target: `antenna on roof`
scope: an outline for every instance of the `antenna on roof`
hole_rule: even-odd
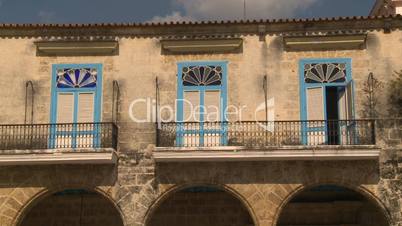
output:
[[[243,19],[246,20],[246,0],[244,0],[243,9]]]

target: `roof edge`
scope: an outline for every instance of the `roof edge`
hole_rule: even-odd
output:
[[[91,30],[91,34],[86,36],[108,36],[131,35],[147,36],[166,35],[185,35],[220,34],[265,33],[274,33],[283,32],[283,33],[316,31],[325,30],[333,30],[383,29],[384,26],[402,28],[402,15],[388,15],[386,16],[365,16],[343,17],[321,18],[297,19],[248,20],[218,21],[193,21],[175,22],[153,23],[104,23],[82,24],[8,24],[6,23],[0,24],[0,37],[9,36],[64,36],[84,35],[84,31]],[[219,25],[219,30],[210,29]],[[191,28],[191,32],[185,28]]]
[[[305,18],[289,18],[271,19],[249,20],[222,20],[200,21],[179,21],[157,22],[129,23],[121,22],[123,23],[84,23],[80,24],[76,23],[0,23],[0,29],[3,28],[78,28],[101,27],[145,27],[164,26],[187,25],[205,25],[228,24],[253,24],[262,23],[266,24],[285,23],[294,23],[317,22],[333,21],[362,20],[374,19],[391,18],[396,18],[400,15],[370,15],[368,16],[359,16],[337,17],[327,17]]]

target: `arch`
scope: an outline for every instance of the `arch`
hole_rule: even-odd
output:
[[[192,183],[190,184],[186,184],[176,185],[168,188],[153,201],[150,206],[147,210],[144,217],[143,221],[145,225],[149,225],[148,224],[152,218],[152,217],[161,205],[167,200],[175,194],[186,189],[200,187],[205,187],[214,188],[220,190],[224,192],[241,203],[241,204],[247,212],[255,226],[258,226],[258,219],[256,216],[255,212],[249,202],[237,191],[231,187],[227,185],[220,184],[202,183]]]
[[[65,187],[61,188],[60,187],[52,189],[45,188],[38,192],[33,195],[18,212],[15,217],[13,221],[12,225],[18,226],[22,225],[25,218],[32,210],[36,206],[48,198],[58,193],[67,191],[72,190],[83,190],[93,194],[97,195],[107,202],[107,204],[111,206],[116,212],[118,215],[118,217],[121,221],[122,225],[126,225],[125,217],[122,210],[116,203],[112,197],[105,191],[100,188],[76,187]]]
[[[322,186],[333,186],[347,189],[352,191],[359,195],[363,196],[368,202],[372,204],[379,209],[389,224],[393,220],[389,211],[379,198],[371,191],[367,188],[361,185],[359,186],[354,186],[349,184],[341,183],[314,183],[306,185],[301,185],[295,188],[292,192],[288,193],[276,210],[272,221],[274,226],[277,226],[280,218],[280,216],[283,211],[290,202],[292,200],[299,195],[304,192],[310,189]]]

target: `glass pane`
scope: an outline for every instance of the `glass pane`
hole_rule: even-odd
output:
[[[306,83],[332,83],[345,82],[346,80],[346,64],[344,63],[314,63],[310,64],[305,64],[304,67],[304,79]]]
[[[64,69],[58,69],[57,72],[57,88],[92,88],[96,87],[97,79],[97,70],[94,68],[66,68]]]

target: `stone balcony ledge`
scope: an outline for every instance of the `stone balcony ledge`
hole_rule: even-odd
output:
[[[113,148],[87,148],[73,149],[54,149],[32,150],[0,150],[0,166],[19,165],[42,165],[65,164],[117,164],[118,156],[116,152]]]
[[[365,160],[378,159],[381,149],[374,145],[350,145],[346,146],[332,145],[328,145],[324,146],[292,146],[270,147],[255,148],[222,146],[218,147],[156,147],[153,154],[156,162],[189,162],[222,161],[259,161],[314,160]]]

